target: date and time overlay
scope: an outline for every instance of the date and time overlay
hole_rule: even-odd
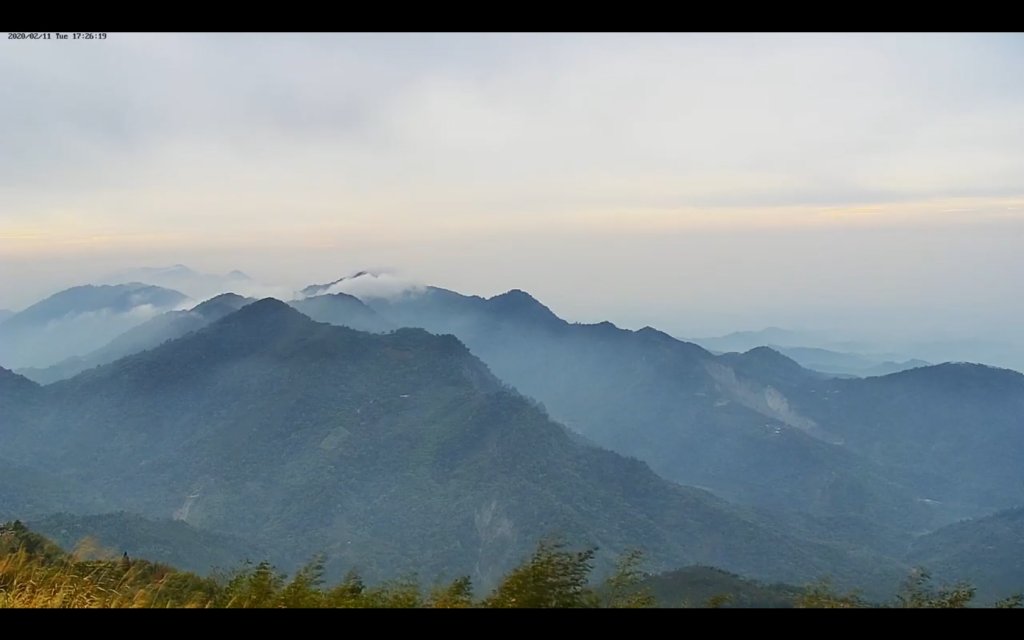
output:
[[[7,40],[106,40],[108,34],[105,32],[7,32]]]

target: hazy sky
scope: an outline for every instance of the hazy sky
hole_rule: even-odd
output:
[[[387,267],[424,282],[484,295],[522,287],[569,319],[655,327],[690,336],[775,325],[931,334],[1012,333],[1024,310],[1024,35],[488,34],[191,35],[111,33],[105,41],[2,41],[0,54],[0,307],[20,308],[50,293],[122,268],[183,263],[202,271],[243,270],[264,282],[293,286],[329,280],[361,268]]]

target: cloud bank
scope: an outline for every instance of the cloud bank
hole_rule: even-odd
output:
[[[0,58],[0,78],[12,99],[0,101],[0,272],[0,308],[20,308],[54,291],[129,265],[185,263],[215,274],[239,268],[290,293],[329,274],[351,273],[367,264],[391,264],[422,281],[488,296],[514,287],[530,290],[569,319],[656,326],[694,336],[778,324],[897,328],[907,331],[1018,332],[1010,319],[1024,313],[1012,283],[1024,276],[1024,82],[1024,36],[1005,34],[112,34],[98,46],[56,42]]]

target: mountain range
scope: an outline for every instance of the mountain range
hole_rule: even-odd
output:
[[[805,367],[825,372],[859,377],[883,375],[930,364],[951,361],[982,362],[1002,368],[1024,371],[1024,345],[1018,337],[1005,335],[979,338],[962,338],[949,337],[939,340],[879,338],[859,339],[843,338],[831,332],[796,330],[770,327],[757,331],[738,331],[723,336],[691,339],[696,343],[714,352],[743,351],[760,346],[769,346],[792,358]]]
[[[1015,509],[1024,502],[1024,374],[977,364],[906,362],[906,370],[862,378],[836,369],[854,366],[854,355],[796,346],[717,353],[649,327],[630,332],[612,324],[571,324],[520,289],[485,299],[431,286],[383,296],[331,292],[362,274],[309,287],[288,303],[225,293],[184,310],[185,295],[146,284],[82,287],[62,292],[0,323],[0,335],[41,340],[48,327],[82,317],[133,318],[89,339],[95,347],[43,367],[20,367],[17,374],[0,367],[0,516],[42,522],[44,533],[102,531],[118,545],[137,539],[194,550],[208,534],[215,553],[189,560],[190,551],[174,552],[173,563],[194,569],[234,557],[229,549],[256,550],[291,568],[323,551],[335,576],[353,567],[370,577],[387,578],[415,570],[428,579],[466,573],[484,587],[512,566],[542,537],[556,532],[599,548],[603,567],[627,547],[644,547],[657,571],[701,563],[762,580],[800,584],[831,574],[840,586],[893,586],[911,565],[931,563],[946,577],[976,561],[994,570],[974,573],[992,595],[1024,581],[1024,570],[1000,559],[1014,550]],[[807,368],[779,350],[838,363],[831,372]],[[0,356],[23,362],[32,349],[20,353],[0,341]],[[988,535],[993,531],[995,555],[971,543]],[[109,515],[56,528],[46,526],[103,513]]]
[[[925,366],[931,366],[929,362],[918,359],[895,360],[880,356],[869,356],[853,353],[846,353],[811,347],[781,347],[774,345],[767,345],[797,362],[807,368],[825,373],[858,377],[879,376]]]
[[[4,430],[7,453],[67,484],[93,490],[106,505],[152,517],[172,516],[204,529],[238,536],[273,549],[293,565],[323,551],[333,572],[355,567],[375,578],[414,570],[431,577],[465,572],[484,586],[515,564],[539,538],[555,533],[598,545],[607,560],[632,545],[643,545],[658,568],[703,562],[764,579],[807,580],[827,570],[853,583],[870,571],[897,574],[896,563],[866,562],[840,546],[799,539],[706,492],[663,481],[641,463],[579,442],[532,402],[502,384],[457,339],[408,328],[380,336],[315,322],[281,302],[269,298],[246,306],[199,331],[42,388],[4,374],[25,388]]]
[[[173,310],[154,317],[120,335],[104,346],[83,356],[74,356],[45,368],[29,367],[18,369],[18,373],[40,384],[47,384],[71,377],[83,371],[112,362],[122,357],[158,346],[166,341],[175,339],[202,328],[255,300],[232,293],[223,293],[188,310]],[[379,333],[396,328],[355,297],[341,293],[300,298],[289,304],[315,320],[349,327],[354,329]]]
[[[850,531],[878,533],[856,539],[870,545],[875,538],[891,540],[891,532],[917,533],[962,518],[1024,502],[1024,471],[1004,461],[1024,454],[1024,377],[1011,371],[981,366],[946,365],[920,368],[882,377],[840,380],[806,369],[770,348],[718,355],[650,328],[630,332],[606,323],[584,325],[565,322],[525,292],[515,291],[486,299],[428,287],[422,294],[363,300],[391,323],[456,335],[503,380],[544,404],[553,417],[600,445],[645,460],[657,473],[681,483],[706,487],[730,499],[766,508],[798,511],[850,521]],[[959,450],[960,462],[945,452]],[[957,444],[940,449],[946,439]]]

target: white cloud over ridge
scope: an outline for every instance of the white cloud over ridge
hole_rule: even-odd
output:
[[[352,277],[348,277],[334,284],[319,295],[328,294],[344,293],[361,299],[374,298],[393,298],[405,295],[414,295],[424,290],[424,285],[410,278],[387,272],[364,272]]]

